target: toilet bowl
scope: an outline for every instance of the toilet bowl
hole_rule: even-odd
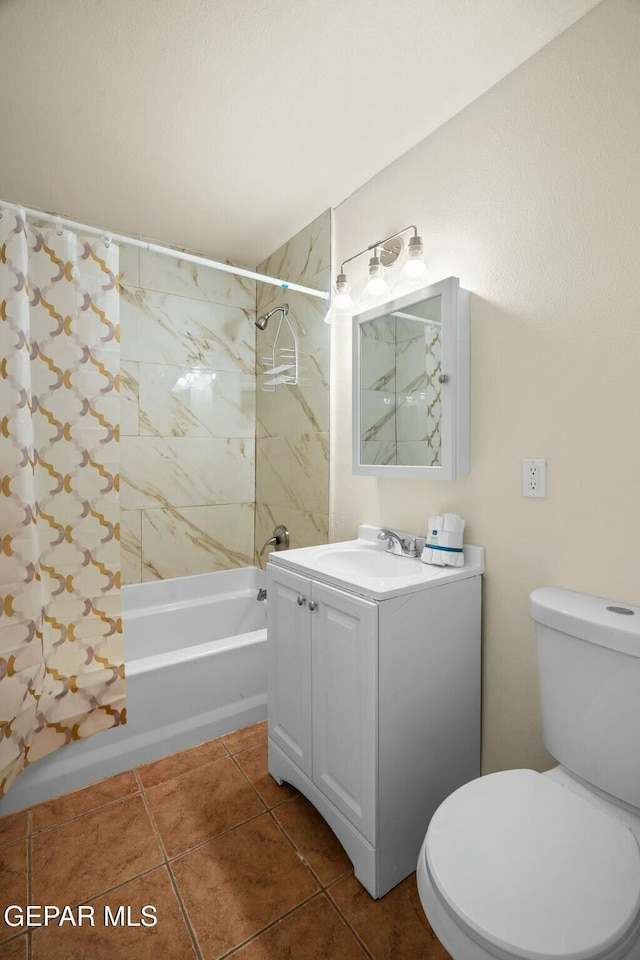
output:
[[[640,957],[640,846],[629,826],[545,776],[530,770],[516,770],[483,777],[460,788],[439,807],[432,820],[419,857],[417,874],[420,897],[432,927],[455,960],[486,960],[490,958],[526,958],[530,960],[623,960]]]
[[[640,960],[640,658],[640,608],[624,614],[607,611],[608,602],[547,588],[532,594],[532,615],[537,622],[545,745],[554,744],[561,765],[544,775],[530,770],[515,770],[484,776],[460,788],[441,804],[431,820],[418,860],[417,877],[420,899],[433,930],[455,960]]]

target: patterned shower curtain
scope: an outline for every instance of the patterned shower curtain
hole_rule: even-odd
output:
[[[124,664],[120,608],[119,483],[119,312],[117,247],[102,240],[91,242],[59,227],[40,229],[28,224],[21,208],[0,208],[0,797],[24,767],[66,744],[125,722]]]

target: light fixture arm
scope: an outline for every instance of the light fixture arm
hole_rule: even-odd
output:
[[[341,265],[340,274],[344,276],[344,266],[364,253],[370,252],[372,250],[383,246],[391,240],[410,230],[414,231],[414,237],[418,237],[418,231],[416,225],[410,225],[385,238],[374,243],[365,248],[354,255],[342,261]]]

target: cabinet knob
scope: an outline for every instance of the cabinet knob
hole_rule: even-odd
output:
[[[304,597],[302,596],[298,596],[297,599],[297,604],[301,606],[305,604],[306,601]]]
[[[309,610],[311,611],[315,610],[317,606],[316,602],[315,602],[311,600],[308,605],[309,606]]]

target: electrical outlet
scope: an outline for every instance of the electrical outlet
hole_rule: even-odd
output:
[[[546,497],[546,459],[525,459],[523,462],[523,495],[527,497],[542,498]]]

